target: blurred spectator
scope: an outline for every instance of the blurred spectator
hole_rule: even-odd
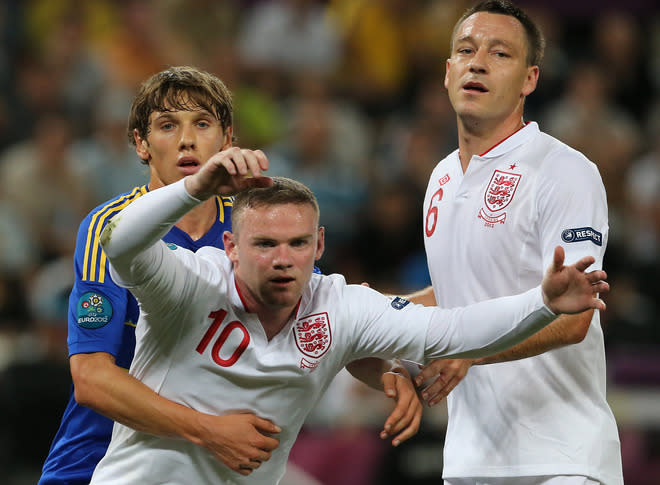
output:
[[[370,178],[379,182],[390,183],[404,177],[414,184],[415,190],[424,194],[429,176],[438,161],[455,148],[456,130],[455,114],[450,104],[444,85],[444,72],[420,81],[413,103],[408,107],[399,109],[386,118],[379,133],[376,148],[377,163],[370,165]]]
[[[107,28],[95,39],[94,52],[108,68],[107,73],[110,83],[131,90],[151,75],[164,69],[170,65],[187,64],[194,58],[194,50],[191,43],[185,35],[172,28],[167,15],[169,4],[153,0],[123,0],[111,3],[114,9],[109,17]],[[195,28],[190,26],[191,31]]]
[[[607,11],[595,17],[593,37],[593,49],[592,58],[601,66],[602,72],[612,85],[610,97],[612,102],[621,106],[634,116],[636,120],[641,121],[647,117],[648,97],[639,94],[651,92],[652,85],[649,74],[651,54],[650,43],[643,42],[643,28],[639,18],[633,16],[630,12],[620,9]]]
[[[289,102],[284,115],[288,123],[281,141],[266,149],[272,173],[292,177],[304,183],[313,190],[321,208],[321,225],[326,226],[326,251],[320,263],[324,272],[329,272],[342,258],[342,250],[355,233],[357,221],[355,216],[365,198],[369,181],[366,176],[367,157],[371,149],[369,131],[362,118],[353,106],[332,97],[324,80],[318,76],[309,75],[300,78],[296,93]]]
[[[385,116],[408,99],[417,78],[444,67],[449,51],[449,43],[453,26],[452,22],[470,2],[466,1],[444,2],[412,2],[405,0],[331,0],[328,9],[341,34],[344,48],[343,60],[337,75],[338,85],[359,103],[366,113],[372,116],[376,124],[381,116]]]
[[[277,91],[285,90],[285,85],[301,72],[310,72],[326,75],[333,72],[339,59],[339,39],[333,23],[329,21],[322,3],[316,0],[267,0],[258,3],[245,15],[237,37],[237,48],[245,68],[259,76],[270,76],[277,85]]]
[[[57,99],[58,105],[64,109],[67,116],[71,121],[75,136],[86,134],[91,121],[93,106],[105,82],[105,68],[100,59],[96,58],[90,43],[90,35],[92,19],[103,15],[103,6],[106,2],[91,2],[83,7],[76,1],[50,2],[38,0],[28,4],[25,10],[27,29],[27,45],[33,54],[39,70],[35,75],[43,77],[43,82],[49,84]],[[41,105],[34,103],[37,110],[44,109]]]
[[[624,180],[624,186],[629,215],[626,219],[627,225],[627,244],[629,248],[627,257],[633,260],[636,266],[649,266],[655,268],[655,277],[660,273],[660,103],[648,122],[648,149],[643,155],[632,162]],[[648,276],[646,281],[651,284],[654,279]]]
[[[353,245],[355,256],[362,266],[370,285],[380,291],[392,294],[405,294],[430,285],[422,234],[422,221],[419,209],[422,205],[424,194],[404,176],[395,181],[378,186],[370,195],[360,214],[358,228]]]
[[[85,179],[90,190],[91,204],[88,209],[132,188],[145,182],[148,177],[148,170],[136,155],[134,147],[130,145],[126,135],[127,114],[130,110],[132,95],[120,88],[113,88],[108,87],[96,101],[89,137],[74,141],[72,148],[72,155],[75,171]]]
[[[90,206],[89,182],[81,177],[75,170],[75,162],[71,155],[72,129],[70,121],[60,112],[43,113],[38,117],[34,136],[10,147],[0,155],[0,188],[5,200],[22,220],[27,223],[27,228],[37,247],[43,261],[62,256],[71,257],[77,226]]]
[[[608,298],[608,311],[604,314],[609,336],[608,347],[612,353],[621,347],[629,348],[631,343],[639,345],[660,344],[660,328],[656,318],[660,311],[660,287],[657,282],[660,271],[660,108],[648,122],[648,149],[643,155],[632,162],[621,182],[625,196],[625,215],[620,232],[621,245],[609,258],[607,267],[616,289]],[[646,374],[646,365],[641,365],[636,378],[633,372],[626,372],[619,383],[631,382]],[[614,371],[621,366],[621,359],[619,355],[615,362]],[[632,355],[639,353],[638,349],[631,351]]]
[[[414,4],[405,0],[385,0],[376,2],[367,0],[332,0],[329,7],[332,17],[339,27],[344,45],[343,62],[338,72],[338,84],[352,97],[358,101],[363,109],[372,116],[381,115],[394,107],[401,101],[402,93],[407,87],[409,80],[411,60],[408,56],[410,45],[409,34],[411,30],[408,23],[416,10]]]
[[[623,211],[625,203],[624,186],[621,182],[633,156],[637,154],[640,146],[639,125],[629,114],[618,106],[611,98],[611,78],[601,66],[590,62],[582,62],[571,70],[564,92],[557,102],[546,111],[542,125],[547,132],[584,154],[598,166],[607,194],[609,210],[610,234],[609,247],[621,245],[620,239],[623,235],[622,227]]]

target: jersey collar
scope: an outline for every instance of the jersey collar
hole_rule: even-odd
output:
[[[479,158],[485,159],[496,158],[509,152],[536,136],[540,131],[537,122],[527,122],[524,126],[483,153],[479,155]]]

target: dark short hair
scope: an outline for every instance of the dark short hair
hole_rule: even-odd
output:
[[[279,205],[288,204],[310,205],[314,210],[318,218],[320,212],[317,200],[312,191],[306,186],[300,182],[284,177],[273,177],[273,185],[268,187],[251,188],[238,192],[234,199],[231,216],[233,231],[237,233],[239,226],[238,222],[246,209]]]
[[[527,41],[527,62],[528,66],[540,66],[543,59],[545,48],[545,39],[538,25],[531,19],[527,13],[513,3],[508,0],[487,0],[476,4],[466,10],[457,22],[454,27],[451,40],[453,49],[453,44],[456,33],[461,24],[469,17],[475,13],[482,12],[511,16],[518,20],[525,30]]]
[[[233,125],[233,114],[232,97],[230,91],[220,79],[209,73],[190,66],[174,66],[158,73],[143,82],[132,104],[128,122],[128,137],[131,143],[136,144],[132,133],[136,129],[141,138],[146,138],[149,132],[149,119],[151,114],[156,111],[187,110],[205,109],[216,116],[224,130]]]

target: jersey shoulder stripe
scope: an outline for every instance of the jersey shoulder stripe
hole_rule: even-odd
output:
[[[130,203],[148,192],[147,186],[140,186],[100,206],[96,211],[92,213],[86,233],[82,274],[82,281],[86,281],[104,283],[105,279],[106,263],[106,256],[99,243],[100,235],[108,221]]]
[[[218,214],[218,220],[223,223],[227,217],[225,213],[225,207],[233,207],[234,197],[232,196],[216,196],[217,200]]]

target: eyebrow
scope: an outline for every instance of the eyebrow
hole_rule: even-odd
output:
[[[200,108],[201,109],[187,110],[181,110],[175,109],[168,111],[158,111],[154,119],[171,119],[175,117],[174,113],[183,112],[194,112],[200,115],[207,116],[215,118],[213,114],[206,109]]]
[[[489,47],[492,47],[494,45],[502,45],[511,49],[515,49],[512,44],[502,39],[494,38],[496,39],[489,40],[488,43]],[[465,35],[456,39],[455,45],[461,42],[467,42],[476,43],[475,38],[469,35]]]
[[[301,240],[309,240],[314,238],[314,234],[304,233],[306,234],[301,234],[287,239],[283,242],[289,242]],[[277,242],[278,240],[273,237],[261,235],[252,236],[252,240],[255,242],[263,242],[270,241]]]

